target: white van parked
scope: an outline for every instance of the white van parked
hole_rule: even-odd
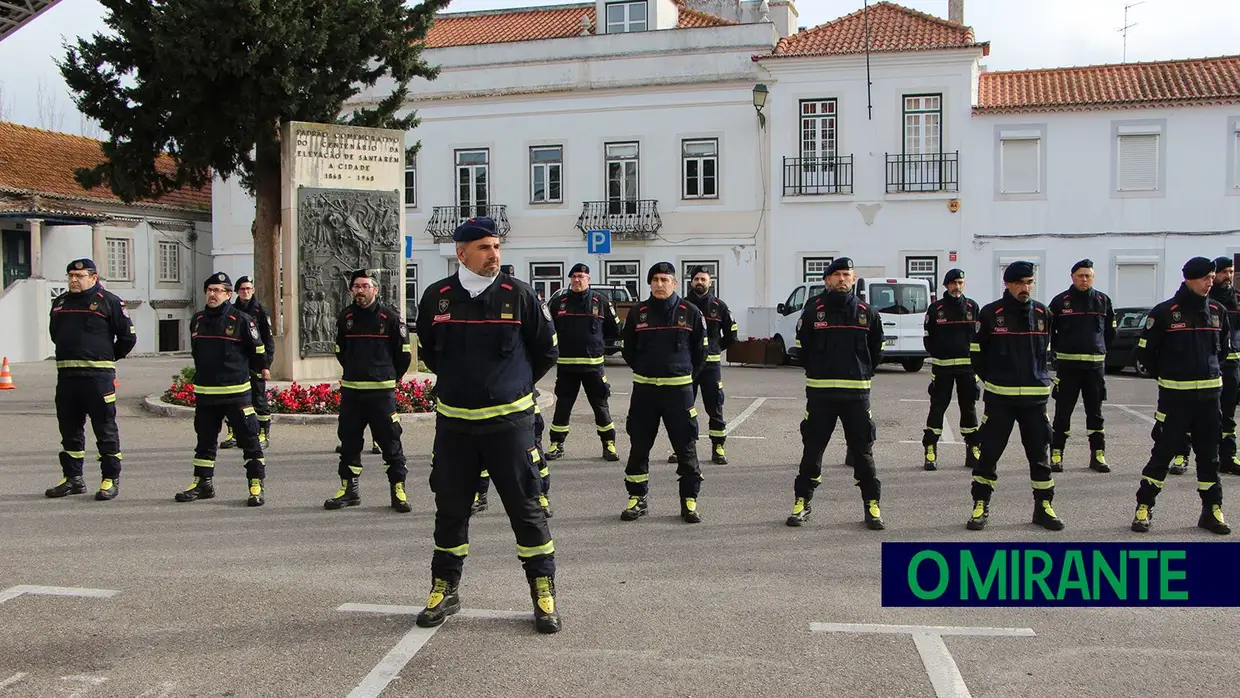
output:
[[[857,280],[857,291],[861,299],[879,312],[884,329],[886,342],[883,355],[883,363],[900,363],[909,373],[921,370],[928,355],[923,346],[923,320],[932,296],[928,280],[915,278],[862,278]],[[777,306],[777,331],[773,341],[781,342],[787,357],[796,358],[796,324],[809,300],[823,293],[825,287],[823,281],[798,285],[784,302]]]

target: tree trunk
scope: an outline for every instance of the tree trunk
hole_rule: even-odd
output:
[[[254,238],[254,265],[256,280],[256,293],[262,305],[268,310],[274,335],[282,337],[285,333],[282,318],[287,309],[281,307],[281,225],[282,187],[279,133],[277,128],[274,143],[257,147],[254,178],[256,207]]]

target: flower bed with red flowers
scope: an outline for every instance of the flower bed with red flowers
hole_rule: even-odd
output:
[[[273,387],[268,390],[268,397],[272,412],[276,414],[339,414],[340,392],[336,384],[324,383],[305,385],[295,382],[286,388]],[[432,392],[432,382],[428,379],[398,381],[396,392],[397,410],[402,413],[426,413],[435,411],[435,402]],[[192,381],[193,377],[192,370],[175,376],[171,385],[161,397],[165,403],[191,407],[195,405],[195,395]]]

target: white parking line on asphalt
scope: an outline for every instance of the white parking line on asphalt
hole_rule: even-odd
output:
[[[0,591],[0,604],[25,594],[32,595],[40,595],[101,598],[110,598],[119,593],[118,591],[86,588],[19,585]]]
[[[1128,405],[1108,405],[1110,406],[1123,411],[1129,414],[1145,421],[1153,425],[1157,420],[1150,416],[1137,411]]]
[[[957,440],[956,436],[950,425],[949,420],[945,413],[943,424],[943,433],[939,442],[940,444],[953,445],[964,445],[964,442]],[[913,399],[903,398],[899,402],[922,403],[929,403],[930,399]],[[899,443],[906,444],[921,444],[922,442],[918,440],[903,440]]]
[[[810,623],[810,632],[907,634],[911,635],[931,681],[935,694],[939,698],[970,698],[971,696],[955,661],[942,638],[948,635],[987,636],[1012,636],[1031,637],[1036,636],[1031,628],[956,627],[938,626],[828,623]]]
[[[725,434],[730,434],[736,428],[753,414],[765,403],[766,398],[758,398],[735,418],[730,421]]]
[[[108,680],[106,677],[97,676],[75,675],[73,676],[60,677],[60,681],[68,681],[82,684],[82,686],[73,691],[67,698],[79,698],[89,691],[90,689],[101,685]]]
[[[18,672],[0,682],[0,691],[14,685],[22,680],[27,674],[22,672]]]

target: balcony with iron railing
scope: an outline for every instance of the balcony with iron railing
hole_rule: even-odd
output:
[[[909,154],[886,154],[886,193],[957,192],[959,188],[959,151],[947,153]]]
[[[636,240],[655,238],[662,225],[657,200],[625,199],[603,201],[585,201],[576,227],[584,234],[591,230],[611,230],[613,238]]]
[[[488,217],[494,220],[500,237],[505,237],[511,229],[506,213],[506,205],[500,204],[480,204],[473,205],[439,206],[433,207],[433,214],[427,225],[426,230],[434,239],[441,242],[450,241],[457,227],[470,218]]]
[[[847,156],[783,158],[783,196],[848,195],[853,194],[853,156]]]

